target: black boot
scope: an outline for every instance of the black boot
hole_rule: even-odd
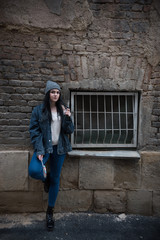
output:
[[[49,192],[50,182],[50,175],[51,174],[47,173],[47,176],[44,182],[44,190],[47,194]]]
[[[48,208],[46,214],[46,224],[48,231],[52,231],[54,227],[54,225],[53,212],[54,208],[48,206]]]

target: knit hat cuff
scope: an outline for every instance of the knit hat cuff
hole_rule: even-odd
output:
[[[57,90],[61,91],[61,89],[59,85],[55,82],[49,81],[48,80],[46,86],[45,90],[45,94],[49,91],[53,89],[59,89]]]

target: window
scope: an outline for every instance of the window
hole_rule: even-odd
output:
[[[71,110],[73,113],[73,119],[75,127],[74,133],[71,138],[72,146],[77,148],[80,147],[101,147],[137,147],[137,128],[138,106],[138,93],[114,92],[71,92]]]

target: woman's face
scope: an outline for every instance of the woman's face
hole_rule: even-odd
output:
[[[58,100],[60,96],[60,91],[57,89],[54,89],[50,90],[50,100],[51,102],[55,102],[55,104]]]

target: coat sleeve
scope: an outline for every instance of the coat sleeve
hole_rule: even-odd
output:
[[[39,155],[44,155],[45,153],[43,145],[43,140],[42,133],[40,128],[39,121],[40,121],[37,107],[33,109],[31,117],[29,129],[31,141],[34,147],[34,149],[38,156]]]
[[[74,129],[74,127],[71,117],[64,115],[62,123],[62,128],[64,132],[64,133],[69,134],[73,133]]]

